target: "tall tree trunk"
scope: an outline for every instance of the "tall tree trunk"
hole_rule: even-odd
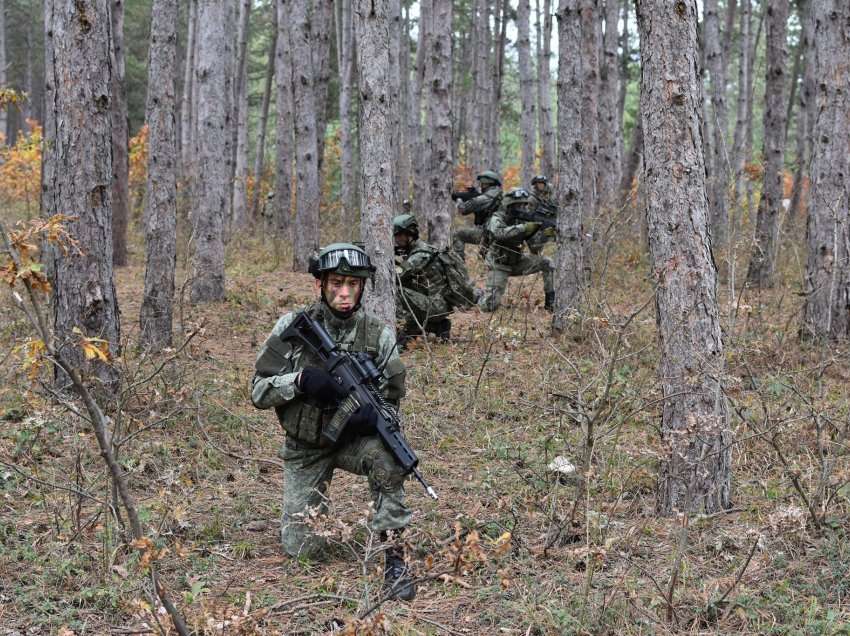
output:
[[[389,92],[390,46],[389,23],[391,12],[391,0],[353,0],[354,26],[357,48],[359,87],[361,102],[359,132],[363,171],[363,206],[361,222],[361,235],[376,271],[373,285],[366,297],[366,308],[391,326],[395,326],[394,269],[394,255],[392,233],[392,218],[397,207],[393,198],[394,180],[393,151],[386,132],[391,124],[393,104]]]
[[[180,149],[181,155],[181,166],[184,174],[187,175],[191,172],[190,165],[194,152],[193,139],[193,131],[196,123],[192,120],[193,108],[192,99],[194,91],[194,68],[196,61],[197,44],[196,39],[198,8],[198,0],[190,0],[187,11],[188,26],[184,72],[183,89],[181,101]]]
[[[408,30],[409,25],[406,7],[402,18],[400,14],[398,32],[394,45],[397,51],[399,71],[398,104],[397,110],[399,149],[398,173],[399,201],[406,200],[410,196],[411,164],[410,141],[408,123],[409,101],[409,60],[410,54]],[[401,5],[398,9],[401,13]]]
[[[521,106],[521,167],[522,183],[528,185],[534,174],[534,167],[536,139],[536,94],[531,65],[529,24],[530,16],[530,9],[529,0],[519,0],[517,15],[517,28],[518,36],[517,43]]]
[[[720,19],[717,0],[704,0],[705,57],[711,80],[711,127],[713,131],[712,155],[706,159],[711,162],[708,191],[710,211],[712,243],[716,248],[725,244],[728,230],[728,211],[726,205],[726,192],[728,180],[726,137],[727,128],[726,87],[724,52],[721,46]]]
[[[555,135],[552,120],[551,74],[550,69],[551,59],[552,13],[551,0],[543,0],[542,35],[539,28],[540,20],[539,13],[541,0],[537,0],[538,14],[538,39],[542,40],[538,45],[538,81],[539,85],[538,94],[539,122],[541,150],[541,172],[549,178],[554,174],[555,166]]]
[[[223,98],[229,90],[225,68],[230,46],[227,26],[225,0],[205,0],[199,3],[198,30],[199,47],[195,81],[198,86],[198,167],[192,213],[194,249],[192,256],[191,302],[195,303],[222,300],[225,293],[224,246],[224,225],[231,198],[229,182],[232,173],[230,162],[230,133],[227,100]]]
[[[127,230],[129,218],[129,139],[125,82],[124,41],[123,33],[124,27],[124,0],[112,0],[111,15],[113,46],[112,131],[113,145],[112,218],[113,265],[122,266],[127,265]]]
[[[643,133],[642,120],[639,115],[633,127],[630,149],[627,155],[624,169],[620,185],[620,197],[621,205],[626,205],[630,194],[643,156]]]
[[[426,179],[422,178],[429,169],[427,157],[428,149],[427,128],[422,125],[422,113],[425,109],[423,98],[425,93],[427,60],[426,55],[429,46],[430,26],[433,11],[432,6],[432,0],[420,0],[419,6],[420,10],[416,62],[416,93],[413,106],[416,131],[415,141],[417,149],[415,165],[415,170],[417,177],[413,181],[415,215],[424,219],[428,213],[430,205],[427,201],[428,188]]]
[[[270,9],[272,34],[269,49],[260,118],[258,128],[258,138],[253,171],[253,194],[250,211],[251,218],[255,221],[258,217],[261,183],[264,173],[265,151],[272,87],[275,74],[275,62],[278,33],[278,20],[276,7],[273,3]]]
[[[354,161],[356,140],[353,129],[351,98],[353,88],[355,90],[354,79],[355,50],[353,36],[351,0],[339,0],[340,7],[341,27],[337,30],[340,34],[339,57],[340,78],[339,99],[341,157],[341,183],[342,223],[343,227],[353,227],[357,219],[357,180]]]
[[[620,40],[621,51],[620,64],[620,87],[618,99],[618,115],[622,130],[624,118],[625,106],[628,85],[630,78],[630,61],[631,51],[629,31],[629,12],[630,0],[622,0],[622,17],[623,27]],[[625,170],[627,160],[624,148],[622,155],[623,166],[621,172]]]
[[[764,137],[764,151],[765,163],[763,188],[757,215],[755,240],[747,277],[750,283],[763,287],[772,286],[774,282],[778,242],[779,222],[782,213],[784,154],[786,62],[787,56],[786,30],[788,14],[788,0],[773,0],[767,7],[766,37],[767,51],[767,70],[765,84]]]
[[[656,278],[655,296],[661,353],[659,374],[664,400],[662,412],[662,437],[670,453],[661,461],[657,507],[662,514],[720,511],[730,506],[731,455],[727,408],[718,378],[722,377],[723,352],[716,296],[716,270],[710,250],[704,159],[700,131],[702,88],[698,68],[697,26],[698,13],[696,0],[680,0],[673,9],[665,0],[640,0],[636,3],[643,65],[641,87],[641,112],[644,134],[644,180],[647,196],[647,220],[652,269]]]
[[[172,317],[176,256],[176,174],[178,154],[176,134],[174,79],[177,67],[176,53],[178,13],[177,0],[155,0],[151,13],[151,38],[149,54],[146,118],[149,128],[149,146],[147,184],[147,202],[144,215],[146,256],[144,291],[140,312],[140,339],[142,345],[156,351],[170,346],[172,341]]]
[[[582,173],[581,202],[583,218],[590,227],[591,241],[584,242],[585,249],[584,266],[589,270],[592,265],[592,244],[598,239],[596,228],[598,217],[598,191],[597,187],[598,166],[599,61],[598,56],[599,46],[598,29],[598,0],[580,0],[579,9],[581,22],[582,100],[582,136],[581,141],[583,148],[581,169]]]
[[[485,154],[487,139],[486,130],[489,126],[490,90],[489,82],[490,52],[489,22],[484,17],[488,17],[488,0],[476,0],[472,5],[471,21],[472,25],[472,42],[470,47],[472,58],[473,77],[472,98],[467,105],[470,124],[468,132],[467,161],[474,176],[487,169]]]
[[[449,244],[453,206],[450,196],[453,178],[451,97],[452,23],[452,0],[432,0],[432,15],[426,59],[428,129],[429,133],[427,157],[428,161],[427,177],[429,212],[427,219],[429,242],[441,248]]]
[[[850,48],[850,6],[845,0],[823,0],[813,3],[815,31],[815,66],[818,71],[817,96],[818,112],[813,136],[814,144],[811,168],[812,186],[811,202],[808,219],[808,253],[805,282],[806,300],[801,334],[804,338],[846,340],[850,335],[850,234],[850,119],[850,66],[847,61]]]
[[[744,164],[751,163],[753,156],[754,118],[753,113],[754,107],[755,79],[755,62],[767,11],[763,5],[754,37],[751,42],[752,46],[749,52],[748,59],[749,66],[748,71],[748,78],[749,84],[748,91],[746,124],[744,142]],[[748,178],[746,184],[746,192],[745,207],[748,217],[752,208],[755,182],[753,178]]]
[[[284,24],[289,24],[290,28],[292,59],[299,62],[292,65],[293,82],[296,164],[295,169],[296,177],[295,222],[293,235],[294,271],[307,272],[310,256],[319,248],[319,225],[320,181],[318,158],[318,113],[317,86],[320,60],[316,45],[318,34],[314,32],[319,0],[312,2],[297,0],[282,0],[286,9]]]
[[[490,144],[488,154],[488,168],[500,173],[501,169],[501,101],[503,78],[505,49],[507,38],[507,27],[510,5],[509,0],[504,0],[501,6],[501,10],[497,10],[497,18],[495,25],[494,34],[498,32],[498,37],[495,43],[495,50],[493,54],[492,81],[493,88],[492,97],[492,111],[489,119],[491,126],[487,136]],[[501,4],[496,0],[496,5]]]
[[[581,198],[581,170],[584,148],[581,142],[581,133],[583,112],[581,95],[583,80],[581,52],[581,23],[579,11],[579,0],[560,0],[557,12],[559,41],[558,80],[558,168],[557,191],[559,237],[555,268],[555,283],[556,299],[553,317],[553,329],[565,330],[570,322],[569,313],[579,307],[584,281],[584,239]]]
[[[333,0],[315,0],[315,12],[313,16],[313,35],[318,34],[317,40],[311,44],[314,52],[315,88],[317,151],[319,182],[319,195],[321,199],[321,184],[324,156],[325,138],[327,123],[329,89],[331,69],[331,35],[333,31]]]
[[[602,45],[602,57],[599,74],[600,81],[599,94],[599,145],[598,168],[598,190],[600,194],[600,203],[603,208],[611,208],[617,203],[621,178],[622,152],[622,122],[619,116],[619,65],[618,48],[619,32],[618,28],[619,16],[619,0],[604,0],[604,9],[605,27]]]
[[[242,0],[240,5],[237,62],[237,70],[234,80],[236,88],[236,105],[235,112],[236,138],[235,169],[233,193],[231,225],[232,231],[236,232],[244,228],[248,221],[247,208],[248,150],[248,43],[250,19],[252,0]]]
[[[276,107],[277,114],[276,129],[276,161],[274,231],[279,238],[292,239],[293,156],[295,152],[294,129],[293,78],[291,41],[289,30],[290,6],[287,0],[276,0],[277,8],[278,31],[276,57],[276,82],[277,86]]]
[[[67,252],[53,251],[52,309],[57,342],[79,343],[78,329],[86,336],[106,339],[112,355],[118,355],[120,344],[120,323],[114,283],[112,249],[112,156],[113,152],[111,94],[114,86],[112,36],[109,0],[48,0],[45,7],[46,63],[50,113],[45,130],[43,163],[45,176],[42,203],[45,216],[73,213],[76,218],[66,226],[80,249]],[[119,377],[117,367],[94,360],[86,360],[80,347],[73,344],[64,349],[63,354],[70,365],[102,383],[107,390],[116,388]],[[62,386],[68,379],[59,373],[57,380]],[[66,78],[86,78],[85,82],[70,82]]]
[[[800,44],[804,51],[802,85],[800,89],[796,136],[796,166],[791,200],[788,213],[792,220],[798,217],[801,205],[804,177],[809,174],[812,147],[813,121],[812,113],[816,112],[815,52],[814,39],[814,13],[811,0],[798,0],[798,10],[802,27]]]
[[[749,58],[751,47],[751,0],[742,0],[740,15],[739,53],[738,70],[738,81],[736,107],[736,121],[733,138],[732,165],[734,171],[732,196],[731,198],[733,210],[737,209],[739,205],[739,195],[746,159],[744,153],[746,130],[748,124],[747,115],[749,111],[748,104],[750,96],[750,65]]]
[[[6,52],[6,5],[5,0],[0,0],[0,87],[7,88],[7,78],[6,73],[7,69]],[[4,145],[9,137],[8,124],[8,107],[4,106],[0,106],[0,145]]]

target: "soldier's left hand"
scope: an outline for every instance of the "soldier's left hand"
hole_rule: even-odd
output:
[[[548,237],[553,238],[557,236],[557,230],[553,227],[547,227],[543,232],[544,235]]]
[[[353,434],[362,436],[375,435],[377,431],[378,414],[370,404],[363,404],[354,411],[349,418],[345,429]]]

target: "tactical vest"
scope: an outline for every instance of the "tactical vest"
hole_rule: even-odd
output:
[[[321,434],[323,425],[329,422],[336,410],[336,406],[329,406],[317,403],[303,394],[298,394],[295,398],[286,404],[275,407],[276,414],[287,435],[301,443],[319,447],[331,445]],[[355,333],[353,341],[339,344],[342,350],[354,352],[367,352],[376,362],[378,357],[380,337],[385,325],[374,317],[363,314],[355,326]],[[404,368],[399,359],[387,364],[385,373],[389,378],[389,383],[384,392],[386,398],[392,403],[397,404],[403,394],[404,380]],[[322,362],[299,343],[284,341],[284,345],[293,346],[301,350],[297,368],[302,369],[310,366],[322,368]],[[313,318],[325,324],[321,305],[314,305],[307,310]]]

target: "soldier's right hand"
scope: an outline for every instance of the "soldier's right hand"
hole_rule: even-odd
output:
[[[537,222],[528,222],[524,223],[525,236],[530,236],[537,232],[541,228],[541,223]]]
[[[297,387],[305,394],[321,402],[336,404],[347,395],[332,375],[323,369],[312,367],[307,367],[300,372],[296,382]]]

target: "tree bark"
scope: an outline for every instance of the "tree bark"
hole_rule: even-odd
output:
[[[592,240],[584,242],[585,251],[584,266],[589,269],[592,262],[592,245],[597,239],[596,227],[598,215],[598,191],[597,187],[598,165],[599,62],[598,13],[598,0],[580,0],[579,9],[581,22],[582,100],[582,134],[581,143],[583,147],[581,171],[582,170],[581,202],[583,219],[589,224]]]
[[[621,51],[620,64],[620,87],[618,99],[618,115],[622,130],[624,118],[625,106],[625,102],[630,75],[630,61],[631,51],[629,33],[629,10],[630,0],[622,0],[622,17],[623,27],[620,40]],[[622,157],[623,165],[622,173],[625,169],[626,162],[625,149],[623,149]]]
[[[805,282],[806,300],[801,336],[808,339],[845,340],[850,336],[850,313],[848,309],[850,294],[850,149],[847,144],[850,139],[850,66],[847,61],[850,48],[850,6],[843,0],[823,0],[813,3],[815,62],[818,74],[817,91],[818,112],[813,137],[814,143],[811,167],[812,186],[807,235],[808,253]]]
[[[644,135],[644,180],[647,196],[647,219],[661,353],[659,375],[664,399],[662,413],[662,437],[670,453],[661,460],[657,509],[662,514],[720,511],[730,506],[730,441],[725,400],[718,380],[723,374],[723,352],[716,296],[716,270],[710,250],[704,157],[701,140],[702,91],[697,42],[697,0],[681,0],[673,6],[663,0],[640,0],[636,3],[643,65],[641,85],[641,112]]]
[[[553,176],[555,169],[555,132],[553,126],[552,117],[551,74],[550,66],[552,55],[551,46],[552,26],[552,13],[551,0],[543,0],[543,19],[542,43],[539,47],[538,68],[539,91],[538,98],[541,146],[541,172],[548,177]],[[537,1],[538,8],[541,0]]]
[[[248,154],[248,41],[252,0],[242,0],[239,13],[239,28],[236,72],[234,80],[235,86],[235,116],[234,120],[236,131],[235,172],[233,186],[233,192],[231,226],[233,232],[239,231],[245,227],[248,221],[247,208]]]
[[[448,246],[454,206],[450,196],[453,178],[451,97],[452,23],[452,0],[432,0],[432,14],[426,59],[428,129],[429,133],[427,154],[428,166],[427,176],[429,213],[427,217],[428,239],[432,245],[442,248]]]
[[[129,217],[129,139],[125,85],[124,40],[124,0],[112,0],[111,13],[113,47],[112,130],[113,145],[112,220],[113,264],[117,266],[127,265],[127,232]]]
[[[222,300],[225,293],[224,249],[224,224],[231,199],[229,183],[231,175],[229,118],[225,96],[229,90],[226,75],[226,62],[229,58],[230,39],[227,32],[225,0],[205,0],[199,3],[198,30],[199,47],[195,81],[198,86],[198,168],[192,214],[194,249],[192,256],[191,302],[196,303]]]
[[[536,139],[536,94],[531,66],[529,24],[530,14],[529,0],[519,0],[516,23],[518,35],[517,43],[521,106],[521,172],[523,184],[529,184],[531,179],[534,175],[534,167]]]
[[[604,10],[605,26],[599,75],[599,145],[598,168],[598,190],[600,194],[600,203],[603,208],[612,208],[617,204],[621,178],[622,154],[622,121],[619,116],[619,65],[618,48],[619,32],[618,28],[619,16],[619,0],[604,0]]]
[[[408,30],[409,25],[406,7],[403,17],[401,13],[401,6],[399,6],[399,21],[398,32],[395,37],[394,46],[397,50],[399,75],[397,116],[398,124],[398,170],[399,200],[406,200],[410,196],[411,166],[410,140],[408,123],[409,101],[409,60],[410,54]]]
[[[799,97],[799,107],[797,119],[796,142],[796,166],[791,201],[789,206],[788,215],[792,220],[798,217],[801,206],[804,177],[810,174],[810,165],[813,141],[814,124],[816,109],[815,53],[814,40],[814,14],[811,0],[798,0],[798,10],[802,27],[800,44],[803,48],[803,77]]]
[[[7,82],[6,39],[6,7],[5,0],[0,0],[0,87],[7,87]],[[6,106],[0,106],[0,145],[5,145],[9,138],[8,121],[8,111]]]
[[[277,7],[273,3],[270,9],[272,34],[269,49],[260,118],[258,128],[258,137],[253,174],[253,181],[254,185],[250,213],[252,220],[256,221],[259,210],[260,187],[264,172],[266,140],[267,136],[268,120],[273,82],[275,75],[275,62],[278,34]]]
[[[172,344],[172,313],[176,258],[176,174],[178,151],[177,146],[175,113],[176,31],[178,13],[177,0],[155,0],[151,14],[151,40],[149,54],[146,118],[149,128],[149,144],[147,186],[147,202],[144,215],[146,258],[144,293],[140,311],[140,339],[142,345],[156,352]]]
[[[710,163],[708,191],[710,210],[712,243],[716,248],[725,244],[728,230],[728,211],[726,205],[726,192],[728,181],[726,135],[728,126],[725,94],[726,86],[724,52],[721,46],[720,20],[717,0],[704,0],[705,57],[711,80],[711,109],[713,140],[711,145],[713,153],[707,159]]]
[[[286,9],[284,24],[290,24],[291,47],[293,59],[299,62],[292,64],[295,132],[296,178],[295,220],[293,236],[293,270],[307,272],[310,257],[319,248],[319,221],[320,187],[318,144],[318,114],[319,102],[317,92],[320,60],[316,45],[318,34],[314,32],[314,20],[318,19],[318,3],[323,1],[306,2],[299,0],[282,0]]]
[[[501,102],[504,66],[504,59],[507,36],[507,27],[510,5],[509,0],[504,0],[500,11],[497,11],[497,18],[494,31],[500,33],[495,44],[495,50],[493,54],[492,79],[493,88],[492,97],[492,111],[489,119],[491,126],[487,136],[489,141],[488,160],[488,168],[501,173]],[[496,0],[497,7],[500,0]]]
[[[423,98],[425,92],[427,60],[426,55],[429,46],[430,26],[433,11],[432,6],[432,0],[420,0],[419,6],[420,10],[416,62],[416,82],[412,116],[416,130],[415,142],[417,150],[414,166],[417,177],[413,179],[414,203],[415,216],[423,219],[428,214],[429,206],[426,201],[428,189],[427,180],[423,178],[429,168],[427,158],[428,147],[427,130],[422,123],[422,116],[423,110],[427,111],[427,107],[424,103]]]
[[[292,206],[294,139],[294,119],[292,54],[289,29],[290,13],[290,6],[287,0],[276,0],[277,4],[278,31],[276,57],[276,75],[277,85],[276,108],[277,113],[276,130],[276,161],[274,230],[277,237],[292,241]]]
[[[339,54],[340,82],[339,99],[341,157],[341,198],[343,227],[353,227],[357,220],[357,178],[355,172],[355,146],[356,140],[353,129],[352,112],[352,90],[356,88],[354,81],[355,50],[353,35],[351,0],[340,0],[341,9],[340,13],[341,20]]]
[[[581,142],[582,115],[583,63],[581,56],[581,23],[579,9],[579,0],[560,0],[557,12],[559,45],[558,76],[558,170],[557,189],[559,238],[555,267],[555,307],[553,315],[553,329],[565,330],[570,322],[570,313],[578,308],[584,284],[584,239],[581,198],[581,182],[584,147]]]
[[[120,352],[120,323],[114,284],[112,244],[113,147],[111,94],[114,86],[112,36],[109,0],[50,0],[45,5],[46,63],[50,115],[46,123],[44,145],[44,184],[42,202],[44,215],[71,214],[77,218],[66,225],[80,250],[52,251],[52,309],[57,342],[73,344],[62,350],[70,365],[102,383],[108,391],[116,389],[119,376],[117,367],[94,360],[86,360],[80,347],[76,346],[80,339],[77,328],[83,335],[105,339],[113,356]],[[68,379],[63,373],[57,373],[57,383],[64,386]],[[86,82],[70,82],[66,78],[86,78]]]
[[[363,205],[361,223],[361,235],[376,271],[372,288],[366,296],[365,307],[393,328],[395,324],[395,291],[394,255],[392,233],[392,218],[397,207],[393,198],[394,186],[393,151],[386,134],[392,120],[392,110],[395,106],[391,101],[389,91],[390,41],[389,28],[391,0],[353,0],[354,26],[357,48],[358,73],[361,104],[359,132],[363,171]]]
[[[751,0],[742,0],[740,15],[739,55],[738,70],[738,81],[736,107],[736,121],[733,139],[732,164],[734,173],[731,202],[734,210],[738,208],[741,183],[744,174],[745,160],[744,149],[746,133],[746,129],[749,124],[747,118],[751,79],[749,74],[750,66],[749,58],[751,47]],[[729,223],[733,226],[730,231],[734,231],[734,223]]]
[[[489,168],[486,155],[488,143],[489,116],[492,106],[490,98],[491,93],[490,74],[491,63],[490,56],[491,43],[489,23],[488,0],[476,0],[473,4],[472,23],[473,37],[471,49],[474,73],[473,80],[473,99],[467,105],[470,124],[468,132],[467,160],[474,176]]]
[[[627,155],[625,166],[620,185],[620,195],[621,205],[626,205],[630,194],[643,156],[643,135],[642,120],[639,115],[632,131],[632,137],[630,149]]]
[[[786,30],[788,14],[788,0],[773,0],[766,7],[767,16],[766,20],[767,68],[765,83],[764,138],[764,155],[765,159],[763,188],[757,214],[755,240],[747,276],[748,283],[768,288],[774,284],[780,218],[782,214],[784,154],[786,61],[787,54]]]
[[[195,128],[195,123],[192,118],[193,113],[194,73],[194,68],[196,61],[197,44],[196,40],[198,8],[198,0],[190,0],[187,12],[188,29],[187,36],[183,89],[181,101],[181,121],[180,130],[181,138],[180,142],[181,164],[184,175],[191,174],[190,166],[194,152],[193,137],[193,132]]]

